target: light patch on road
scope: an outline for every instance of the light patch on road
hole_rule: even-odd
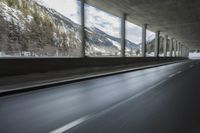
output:
[[[173,74],[169,75],[169,78],[171,78],[183,72],[181,71],[179,71]]]
[[[75,127],[80,124],[88,120],[93,116],[91,115],[87,115],[87,116],[80,118],[65,125],[55,130],[50,132],[51,133],[63,133],[69,130],[74,127]]]
[[[190,68],[193,68],[194,66],[195,65],[190,65]]]

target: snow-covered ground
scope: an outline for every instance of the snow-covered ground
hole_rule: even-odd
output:
[[[198,53],[194,52],[196,53],[190,53],[189,56],[190,59],[200,59],[200,53]]]

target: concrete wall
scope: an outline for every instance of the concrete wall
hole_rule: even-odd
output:
[[[108,67],[124,65],[131,64],[135,64],[149,62],[165,62],[179,60],[184,59],[182,58],[153,58],[147,57],[149,58],[17,58],[19,59],[14,58],[0,59],[0,77],[5,76],[20,75],[34,73],[40,73],[52,71],[63,70],[70,70],[76,68],[80,68],[84,67],[89,69],[91,67]]]

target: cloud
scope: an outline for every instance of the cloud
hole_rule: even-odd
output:
[[[79,5],[77,0],[43,0],[48,6],[48,7],[53,9],[57,11],[63,15],[69,18],[75,22],[79,24],[80,24],[80,19],[79,15],[76,14],[79,14],[80,10]]]
[[[86,26],[89,27],[95,27],[103,31],[112,36],[120,38],[120,32],[121,32],[120,28],[121,24],[120,25],[121,19],[117,17],[105,12],[101,10],[86,4],[85,6],[86,20]],[[69,18],[76,23],[80,24],[80,5],[79,1],[75,0],[43,0],[49,7],[54,9],[59,12],[65,16]],[[141,38],[142,31],[141,27],[138,26],[134,24],[128,22],[126,23],[127,27],[127,34],[126,39],[127,39],[137,44],[141,43],[142,37]],[[152,36],[154,33],[147,31],[147,36]]]
[[[89,5],[86,4],[85,6],[86,12],[85,10],[86,16],[86,26],[89,27],[94,27],[98,28],[103,31],[112,36],[118,37],[119,39],[120,35],[120,18],[114,16],[98,9]]]

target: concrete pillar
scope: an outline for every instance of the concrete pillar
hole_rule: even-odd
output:
[[[187,57],[187,49],[184,45],[183,50],[184,52],[183,53],[184,57]]]
[[[177,57],[179,57],[179,41],[177,44]]]
[[[174,46],[174,57],[177,57],[177,41],[176,39]]]
[[[181,45],[181,57],[184,57],[184,48],[182,44]]]
[[[184,57],[188,57],[189,53],[189,48],[186,47],[186,56]]]
[[[156,32],[155,45],[155,57],[159,57],[159,53],[160,41],[160,31],[158,31]]]
[[[170,45],[169,47],[170,57],[174,56],[173,55],[173,38],[170,39]]]
[[[179,41],[178,47],[178,52],[179,50],[178,54],[179,52],[178,56],[181,57],[181,43]]]
[[[187,57],[187,49],[184,45],[184,57]]]
[[[85,26],[85,7],[84,3],[85,5],[85,0],[81,0],[81,43],[82,41],[81,47],[81,51],[79,52],[81,52],[80,56],[83,58],[86,56],[85,51],[86,45],[86,41],[85,43],[86,39]]]
[[[165,35],[164,42],[164,57],[167,57],[167,45],[168,39],[168,35]]]
[[[186,55],[187,59],[189,56],[190,50],[191,49],[187,48],[187,57]]]
[[[121,57],[125,57],[125,52],[126,38],[126,14],[122,14],[121,23]]]
[[[146,34],[147,24],[144,24],[142,27],[142,57],[146,57]]]

